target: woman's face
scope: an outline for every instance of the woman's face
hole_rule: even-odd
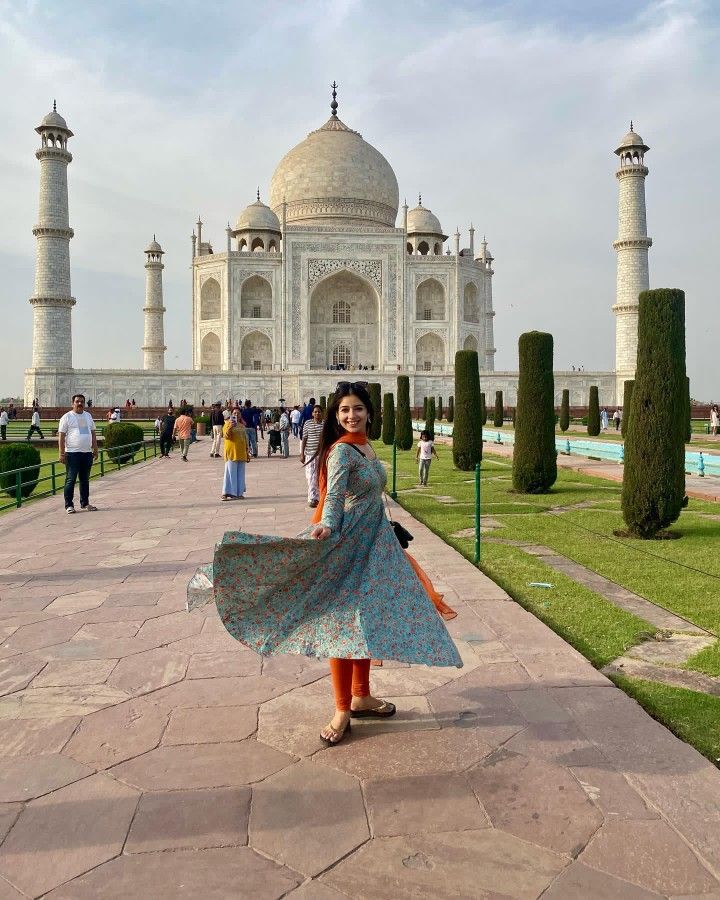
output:
[[[322,421],[323,412],[321,407],[315,406],[312,413],[312,417],[315,422],[318,423]]]
[[[366,433],[366,427],[368,415],[367,409],[360,399],[356,396],[352,394],[342,398],[339,405],[337,415],[339,424],[348,432],[353,433]]]

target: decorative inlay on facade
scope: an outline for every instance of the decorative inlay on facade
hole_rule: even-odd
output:
[[[618,239],[613,242],[613,246],[615,250],[630,248],[648,248],[652,246],[652,239],[648,237],[642,238],[634,238]]]
[[[434,279],[441,283],[447,296],[449,293],[449,278],[448,273],[424,272],[415,272],[415,290],[423,283],[428,280]]]
[[[75,298],[71,297],[60,298],[42,297],[31,297],[29,301],[31,305],[36,306],[71,307],[76,304]]]
[[[74,230],[71,228],[43,226],[37,226],[33,227],[32,232],[34,236],[53,236],[65,238],[70,238],[74,237]]]
[[[376,234],[380,231],[384,235],[389,233],[396,234],[405,234],[404,228],[395,228],[388,226],[381,227],[373,225],[363,225],[348,223],[343,223],[342,230],[345,233],[371,233]],[[285,229],[287,233],[296,233],[337,232],[337,225],[319,225],[288,224]]]
[[[349,258],[347,259],[308,259],[308,288],[312,289],[319,280],[330,274],[345,269],[356,272],[372,282],[380,295],[382,291],[382,260],[362,260]]]
[[[272,285],[273,277],[273,272],[271,271],[260,269],[245,269],[241,270],[233,271],[233,275],[236,283],[239,287],[248,278],[254,276],[259,276],[266,279]]]
[[[299,200],[286,203],[286,216],[289,221],[309,218],[356,217],[360,219],[371,219],[376,220],[381,224],[395,217],[395,209],[387,205],[371,201],[361,201],[350,198],[335,198],[327,199],[320,198],[312,200]],[[282,204],[273,210],[278,216],[282,216]]]
[[[222,285],[223,281],[223,275],[222,271],[212,271],[214,272],[200,274],[199,282],[201,286],[208,280],[213,279]]]
[[[240,341],[248,334],[256,332],[263,334],[272,340],[274,337],[274,330],[272,327],[254,326],[240,326],[236,328],[236,335]]]

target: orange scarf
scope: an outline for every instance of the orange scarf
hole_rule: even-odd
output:
[[[320,523],[327,493],[327,459],[330,452],[337,443],[341,443],[361,445],[368,443],[367,435],[347,432],[343,435],[332,445],[324,456],[319,462],[318,479],[320,498],[311,520],[313,524]],[[443,619],[448,620],[454,618],[457,614],[453,609],[443,602],[443,595],[435,590],[429,577],[418,563],[408,552],[404,551],[407,559],[436,609]]]
[[[319,501],[311,520],[313,524],[319,523],[322,517],[323,510],[327,492],[327,460],[330,453],[336,444],[341,443],[361,445],[368,443],[368,438],[366,434],[348,432],[344,434],[333,444],[319,461],[318,466],[318,483],[320,496]]]

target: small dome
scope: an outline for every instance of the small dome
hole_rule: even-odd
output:
[[[281,228],[279,220],[276,214],[258,198],[255,202],[249,205],[240,215],[235,224],[234,233],[245,231],[265,231],[280,232]]]
[[[420,204],[415,208],[408,211],[408,234],[420,234],[443,235],[442,227],[437,217],[428,209],[427,209]]]
[[[154,237],[152,241],[148,246],[145,251],[147,253],[163,253],[161,245],[156,241]]]
[[[640,135],[635,132],[631,121],[631,129],[621,140],[615,152],[618,156],[624,151],[635,149],[645,152],[650,149],[645,143]]]
[[[41,123],[35,130],[39,133],[46,128],[52,128],[64,131],[69,137],[73,134],[68,127],[66,121],[57,111],[54,102],[53,106],[53,110],[44,117]]]

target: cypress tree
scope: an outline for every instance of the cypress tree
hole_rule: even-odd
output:
[[[503,391],[496,391],[493,423],[495,427],[501,427],[504,422]]]
[[[413,436],[410,403],[410,398],[409,377],[401,375],[397,377],[397,400],[395,434],[396,443],[398,448],[402,450],[408,450],[412,448],[413,444]]]
[[[455,352],[455,391],[456,407],[454,411],[453,458],[455,466],[462,471],[473,471],[477,463],[482,461],[482,426],[478,415],[480,396],[480,387],[477,351],[462,351]]]
[[[436,410],[435,405],[435,400],[434,396],[428,398],[428,412],[425,425],[425,429],[429,432],[430,439],[434,441],[434,430]]]
[[[373,416],[370,425],[370,429],[369,436],[371,440],[376,440],[380,438],[382,429],[382,404],[381,385],[378,383],[368,383],[368,390],[373,407]]]
[[[568,430],[570,422],[569,397],[569,389],[563,389],[560,414],[559,419],[559,426],[561,431],[565,432]]]
[[[441,396],[438,396],[437,402],[436,413],[437,420],[440,421],[443,419],[443,401]]]
[[[481,426],[486,425],[488,416],[487,411],[485,392],[481,392],[480,399],[480,414]]]
[[[513,485],[516,491],[524,493],[546,493],[555,482],[557,475],[555,428],[553,359],[553,337],[547,333],[533,331],[522,334],[519,339],[519,370],[517,412],[513,458]]]
[[[448,423],[452,423],[454,419],[454,397],[451,395],[448,400],[447,414],[446,415]]]
[[[511,410],[511,421],[514,428],[516,424],[516,407],[512,407]]]
[[[324,415],[327,408],[327,400],[326,396],[321,396],[320,399],[319,404],[322,409]]]
[[[428,412],[428,398],[426,395],[423,399],[423,408],[422,417],[425,421],[426,420]]]
[[[600,434],[601,426],[599,403],[598,386],[591,386],[590,389],[587,422],[587,433],[591,436],[596,436]]]
[[[383,399],[382,428],[382,442],[387,445],[393,445],[395,438],[395,417],[394,398],[392,393],[385,393]]]
[[[692,411],[690,389],[690,380],[688,376],[686,379],[687,383],[686,398],[687,402],[686,417],[685,442],[688,443],[691,441],[692,433]]]
[[[681,289],[657,289],[639,293],[639,302],[637,363],[625,449],[625,463],[622,493],[622,512],[630,533],[641,538],[651,538],[678,518],[685,497],[685,446],[687,391],[685,347],[685,295]]]
[[[627,431],[630,419],[632,397],[635,381],[633,380],[624,381],[623,392],[623,401],[621,427],[621,433],[623,438],[627,436]]]

